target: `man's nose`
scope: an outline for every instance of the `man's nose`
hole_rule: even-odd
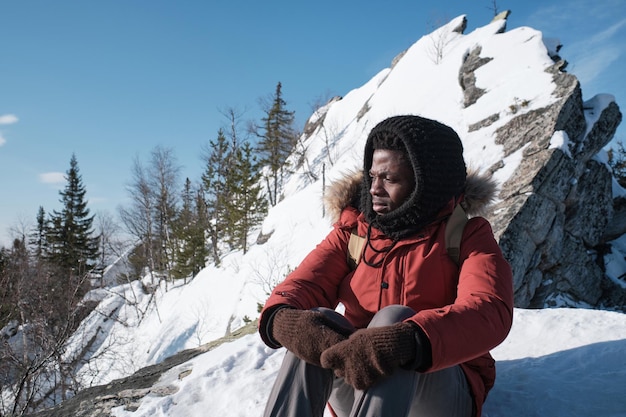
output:
[[[371,185],[370,189],[370,193],[374,195],[376,194],[380,194],[383,189],[383,180],[377,177],[372,177]]]

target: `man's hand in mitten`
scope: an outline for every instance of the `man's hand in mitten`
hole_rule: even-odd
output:
[[[318,311],[281,308],[275,315],[272,322],[272,337],[299,358],[309,363],[320,366],[320,355],[326,349],[346,339],[353,330],[342,326]]]
[[[383,377],[391,375],[395,369],[403,365],[413,363],[419,353],[416,338],[416,330],[413,324],[405,323],[397,323],[389,326],[361,329],[355,332],[345,341],[338,343],[324,351],[321,356],[321,363],[324,368],[333,369],[336,376],[344,378],[347,383],[360,390],[366,390]]]

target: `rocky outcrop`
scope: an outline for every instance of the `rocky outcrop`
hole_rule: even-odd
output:
[[[467,55],[462,64],[459,74],[459,83],[464,93],[464,106],[467,107],[476,103],[476,102],[486,91],[477,87],[476,84],[475,70],[489,62],[492,58],[480,56],[482,49],[479,45]]]
[[[611,285],[605,276],[602,260],[605,232],[613,214],[612,177],[608,167],[594,158],[612,138],[622,117],[617,105],[612,101],[603,107],[597,102],[583,103],[579,83],[574,76],[561,72],[561,62],[550,69],[557,89],[552,94],[560,99],[552,105],[521,114],[497,130],[496,142],[503,146],[505,157],[518,151],[522,153],[521,163],[503,186],[499,196],[500,200],[488,215],[500,244],[513,269],[514,277],[515,303],[516,307],[542,307],[560,303],[586,303],[592,306],[612,304],[613,291],[624,291]],[[555,146],[555,137],[560,137],[562,145]],[[591,114],[599,109],[601,114]]]

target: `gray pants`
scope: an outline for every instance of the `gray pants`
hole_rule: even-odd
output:
[[[470,417],[473,413],[473,401],[467,381],[461,368],[457,366],[430,373],[421,373],[402,369],[398,369],[393,375],[379,382],[365,391],[356,390],[341,378],[336,378],[331,370],[321,368],[301,360],[291,353],[287,352],[268,400],[263,417],[322,417],[328,402],[338,417],[378,417],[382,416],[405,417]],[[411,308],[395,305],[384,308],[375,315],[368,327],[378,327],[392,324],[406,319],[416,313]],[[346,321],[344,317],[332,310],[320,309],[326,315],[341,322]]]

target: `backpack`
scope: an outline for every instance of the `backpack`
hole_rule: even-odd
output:
[[[449,256],[454,263],[459,267],[460,255],[460,245],[464,228],[468,220],[466,213],[462,206],[458,203],[446,223],[445,234],[446,249]],[[365,236],[358,236],[356,227],[352,229],[348,247],[347,260],[348,264],[353,271],[357,266],[360,261],[365,240]]]

